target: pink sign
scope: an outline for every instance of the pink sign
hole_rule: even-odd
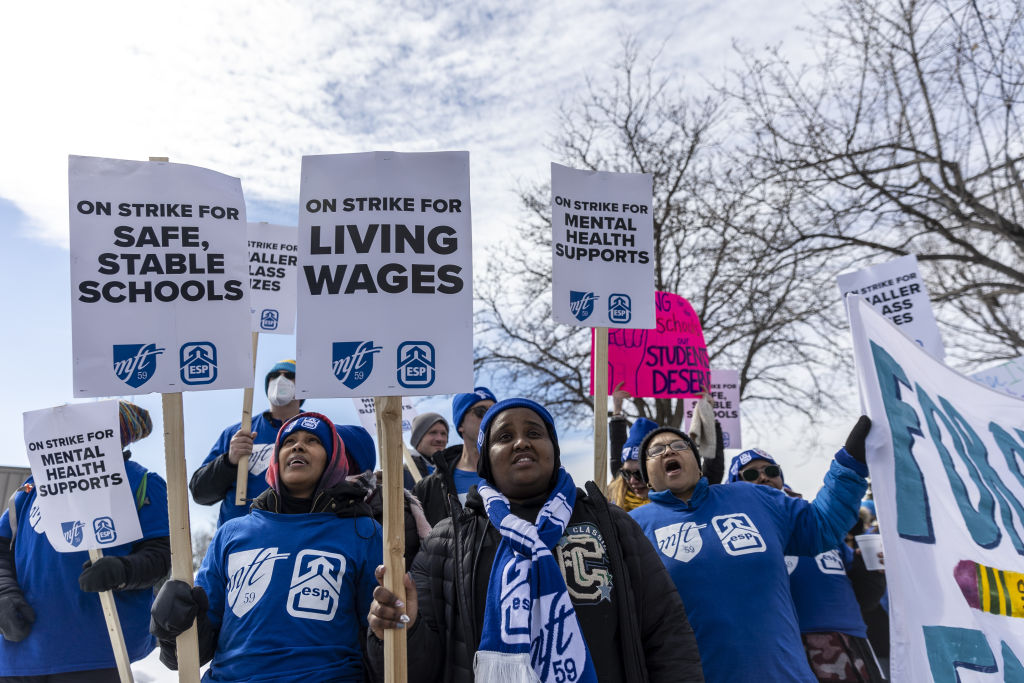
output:
[[[623,389],[633,396],[649,398],[675,398],[698,397],[710,383],[709,361],[700,321],[691,304],[680,296],[665,292],[656,292],[657,329],[609,329],[608,361],[609,395],[619,382],[624,382]],[[591,375],[591,394],[593,394],[593,338],[592,334]]]

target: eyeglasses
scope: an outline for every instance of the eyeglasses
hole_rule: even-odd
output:
[[[486,414],[489,409],[489,406],[475,406],[471,411],[477,418],[482,419]]]
[[[620,472],[624,479],[631,480],[642,481],[642,473],[638,470],[632,470],[620,469]]]
[[[782,471],[780,467],[776,465],[769,465],[761,470],[754,468],[744,470],[739,474],[744,481],[751,482],[758,480],[762,472],[769,478],[779,477]]]
[[[659,458],[667,454],[669,450],[678,453],[682,453],[691,452],[689,444],[681,439],[670,443],[653,446],[648,449],[647,458],[649,460]]]

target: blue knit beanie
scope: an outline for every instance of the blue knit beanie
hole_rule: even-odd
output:
[[[732,459],[729,470],[729,483],[741,481],[740,469],[755,460],[764,460],[774,465],[778,465],[777,461],[771,456],[761,449],[750,449],[740,453]]]
[[[466,413],[477,403],[485,400],[498,401],[493,393],[486,387],[475,387],[473,393],[462,393],[458,394],[453,398],[452,407],[454,429],[457,434]],[[467,441],[472,439],[474,435],[464,435],[462,440]]]
[[[360,473],[368,471],[374,471],[376,463],[376,449],[372,438],[368,431],[361,426],[349,425],[336,425],[336,429],[353,464],[352,473]]]
[[[479,476],[494,485],[489,452],[489,428],[498,414],[512,408],[526,408],[536,413],[542,420],[547,428],[554,450],[554,467],[552,477],[552,483],[556,481],[560,467],[560,452],[555,425],[552,416],[543,406],[531,400],[523,398],[513,398],[494,403],[483,417],[477,439],[477,447],[480,455],[477,470]]]
[[[621,460],[624,464],[627,460],[639,460],[639,448],[645,436],[651,431],[658,427],[657,423],[652,420],[640,417],[636,420],[630,428],[627,440],[624,445],[621,452]]]

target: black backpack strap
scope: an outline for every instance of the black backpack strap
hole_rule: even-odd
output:
[[[647,681],[647,674],[645,658],[641,645],[642,639],[637,617],[637,610],[631,580],[623,555],[617,527],[612,521],[607,500],[593,481],[588,481],[585,485],[587,495],[597,517],[598,525],[602,530],[614,580],[620,587],[616,604],[624,670],[628,681]]]

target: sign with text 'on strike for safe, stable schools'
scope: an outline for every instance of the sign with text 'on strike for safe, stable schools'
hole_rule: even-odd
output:
[[[585,327],[634,328],[654,328],[655,322],[652,198],[652,177],[648,174],[640,174],[582,171],[551,163],[552,213],[552,314],[556,322]]]
[[[69,169],[72,319],[74,396],[103,396],[230,388],[251,386],[252,372],[248,294],[245,209],[240,180],[207,169],[163,162],[142,162],[70,156]]]
[[[117,400],[73,405],[67,405],[24,413],[24,434],[43,527],[49,542],[57,552],[72,552],[118,546],[138,540],[142,535],[133,494],[126,475],[121,447]]]
[[[848,273],[840,274],[837,279],[842,297],[851,293],[861,295],[877,310],[927,351],[940,360],[945,356],[944,347],[924,281],[920,276],[916,255],[908,255],[893,260]]]
[[[715,417],[720,424],[723,432],[724,448],[735,449],[742,449],[740,421],[740,402],[739,371],[712,369],[710,373],[711,381],[710,391]],[[684,399],[684,431],[689,431],[694,409],[697,399]]]
[[[890,659],[893,681],[957,681],[961,670],[971,670],[970,681],[1024,681],[1024,459],[1024,401],[990,389],[949,369],[893,326],[865,300],[858,297],[849,301],[856,365],[863,408],[872,421],[866,450],[884,549],[892,644]]]
[[[472,255],[468,152],[410,153],[376,152],[303,157],[300,196],[297,352],[297,373],[303,377],[298,398],[454,394],[472,385]]]
[[[252,331],[261,333],[294,334],[296,313],[297,231],[296,227],[250,222],[247,229],[249,260],[249,302],[252,319]]]

